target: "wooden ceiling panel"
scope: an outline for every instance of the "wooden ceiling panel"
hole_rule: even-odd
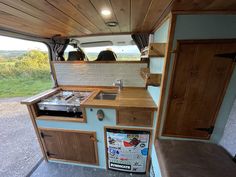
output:
[[[176,0],[178,1],[174,1],[172,10],[173,9],[175,11],[185,11],[183,12],[192,11],[213,11],[235,11],[236,9],[236,0],[191,0],[193,1],[185,0]]]
[[[163,16],[167,15],[163,9],[167,9],[170,4],[171,4],[172,0],[164,0],[166,1],[160,0],[152,0],[152,1],[147,12],[144,20],[142,26],[142,31],[148,30],[146,31],[152,31],[155,27],[157,23]]]
[[[10,14],[8,14],[4,12],[0,11],[1,18],[0,19],[0,28],[5,29],[7,29],[11,31],[18,32],[23,34],[27,34],[38,37],[43,37],[41,36],[47,37],[51,37],[51,34],[54,32],[50,30],[41,30],[35,26],[30,26],[30,24],[23,21],[17,17],[14,16]]]
[[[114,13],[118,21],[121,32],[130,32],[130,24],[131,12],[130,10],[131,0],[109,0],[111,1],[111,5]]]
[[[116,21],[118,21],[114,12],[112,8],[111,4],[109,0],[90,0],[90,1],[96,9],[98,13],[98,15],[102,17],[103,18],[105,23],[112,21],[118,22]],[[110,9],[111,11],[111,15],[107,17],[103,17],[100,15],[102,10],[104,9]],[[114,27],[109,27],[109,28],[113,33],[117,33],[121,32],[119,27],[119,23],[118,26]]]
[[[147,12],[151,3],[151,0],[131,0],[131,31],[136,32],[141,32],[142,30],[142,25],[145,18]],[[147,29],[145,29],[145,32],[149,30]]]
[[[17,17],[19,21],[18,22],[26,23],[31,26],[47,26],[48,24],[46,22],[32,16],[25,13],[21,11],[4,4],[0,2],[0,4],[1,8],[2,6],[1,11],[11,15]],[[47,30],[50,31],[54,33],[63,33],[63,31],[59,31],[62,29],[56,28],[53,26],[51,26],[51,28]]]
[[[104,34],[146,32],[153,32],[155,28],[170,11],[177,13],[204,13],[209,12],[220,13],[224,12],[229,13],[236,13],[236,0],[154,0],[0,0],[0,19],[2,23],[0,25],[0,30],[4,28],[4,30],[12,30],[31,35],[45,37],[51,37],[55,35],[70,36],[99,35]],[[102,9],[108,9],[112,11],[111,15],[107,17],[102,16],[101,13]],[[114,27],[109,27],[105,24],[110,21],[118,22],[118,26]]]
[[[42,11],[42,13],[45,13],[55,18],[56,18],[69,26],[70,26],[76,29],[80,33],[88,35],[88,34],[92,34],[92,32],[85,28],[80,24],[61,11],[57,9],[46,1],[44,0],[21,0],[24,2],[29,4],[35,8],[36,8]]]
[[[75,7],[83,14],[95,25],[99,28],[101,32],[108,33],[112,31],[105,25],[104,21],[100,15],[98,13],[96,9],[89,0],[69,0],[70,3]]]
[[[100,32],[100,30],[97,26],[90,22],[88,18],[85,16],[79,11],[77,9],[73,4],[66,0],[48,0],[46,1],[57,9],[64,13],[72,19],[74,20],[85,28],[92,32],[93,33]]]
[[[36,8],[35,8],[30,5],[25,3],[20,0],[0,0],[0,2],[4,2],[3,3],[8,5],[11,7],[16,8],[14,9],[19,10],[22,12],[32,16],[46,22],[48,27],[52,25],[59,30],[64,30],[60,34],[64,36],[65,35],[70,35],[77,34],[80,32],[63,23],[59,20],[58,19],[51,16],[45,13],[44,13]],[[41,26],[37,25],[38,28],[44,28],[44,26]]]

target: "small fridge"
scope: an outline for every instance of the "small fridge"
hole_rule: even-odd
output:
[[[128,172],[135,173],[145,173],[146,171],[146,166],[150,136],[150,132],[148,131],[125,130],[110,129],[106,130],[107,151],[108,169],[109,169]]]

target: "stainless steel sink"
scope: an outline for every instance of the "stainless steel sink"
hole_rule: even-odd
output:
[[[101,100],[115,100],[117,95],[117,93],[102,92],[101,92],[95,96],[94,99]]]

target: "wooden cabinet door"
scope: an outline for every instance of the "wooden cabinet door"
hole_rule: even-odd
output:
[[[218,40],[203,41],[199,40],[197,41],[182,41],[178,42],[177,52],[174,63],[174,67],[168,101],[167,104],[166,117],[163,129],[163,135],[168,136],[185,137],[190,138],[209,139],[213,129],[218,112],[234,67],[234,60],[230,58],[230,55],[222,57],[215,56],[218,54],[227,54],[236,52],[236,41]]]
[[[96,133],[94,132],[85,132],[79,131],[65,130],[45,129],[41,129],[40,131],[44,146],[48,159],[58,159],[60,160],[76,162],[90,164],[98,164],[97,146]]]

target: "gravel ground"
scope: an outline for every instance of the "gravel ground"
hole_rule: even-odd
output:
[[[26,176],[42,157],[41,151],[34,131],[33,126],[29,117],[26,106],[19,103],[23,98],[12,98],[8,99],[0,99],[0,177],[22,177]]]

